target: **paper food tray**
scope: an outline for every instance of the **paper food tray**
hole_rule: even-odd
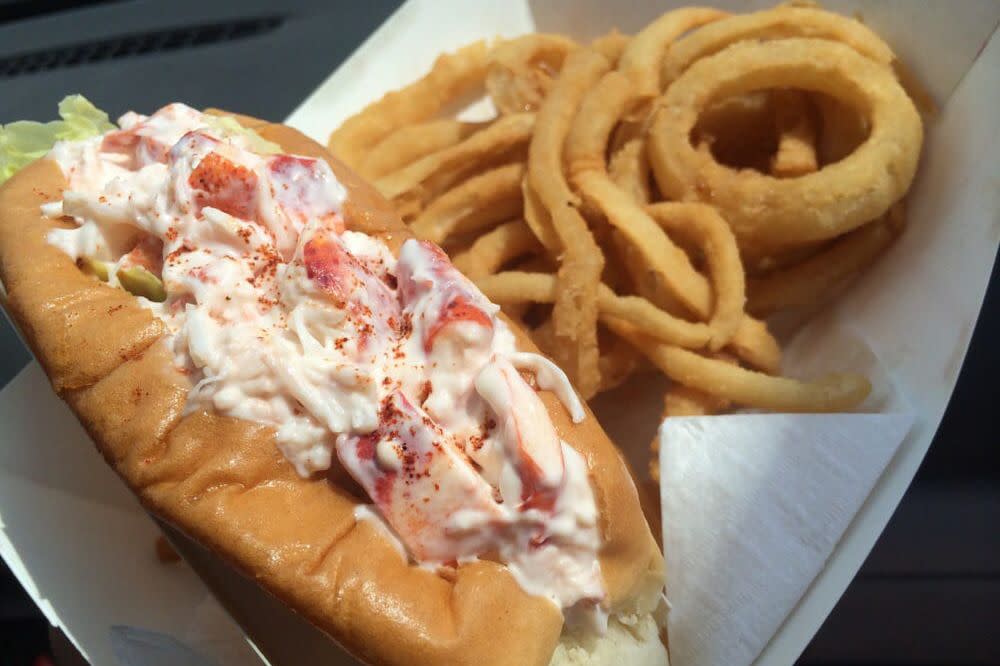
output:
[[[905,394],[916,416],[911,430],[817,578],[758,658],[758,664],[788,664],[798,657],[849,584],[889,520],[927,451],[953,390],[981,306],[1000,235],[1000,211],[996,197],[998,129],[993,115],[1000,102],[1000,40],[994,39],[1000,11],[994,2],[918,3],[894,0],[879,2],[825,2],[823,7],[849,15],[858,15],[889,42],[904,63],[910,66],[941,107],[941,114],[927,126],[921,167],[908,200],[908,228],[900,240],[838,303],[828,322],[847,322],[868,343]],[[286,120],[322,143],[339,123],[385,93],[409,82],[428,70],[437,55],[478,39],[521,34],[532,31],[566,33],[581,39],[593,38],[615,27],[630,34],[666,10],[685,3],[635,0],[625,3],[560,0],[506,3],[410,0],[385,23]],[[646,469],[648,443],[656,431],[662,392],[633,384],[597,400],[597,414],[610,435],[625,451],[635,469]],[[714,6],[741,12],[773,6],[774,2],[712,2]]]
[[[897,505],[924,456],[952,392],[980,307],[1000,235],[996,189],[998,129],[993,116],[1000,103],[1000,45],[994,35],[999,11],[995,2],[915,3],[898,0],[890,2],[829,2],[827,7],[847,14],[860,13],[917,73],[943,109],[928,129],[921,169],[911,195],[909,229],[886,257],[839,303],[830,321],[849,322],[866,340],[904,390],[916,416],[912,429],[824,568],[757,660],[761,664],[793,663],[849,584]],[[188,569],[149,566],[155,527],[93,449],[67,409],[53,397],[37,365],[32,365],[3,391],[0,411],[5,427],[0,445],[0,552],[53,624],[61,627],[94,664],[113,664],[107,633],[110,624],[132,624],[186,638],[226,666],[256,661],[235,627],[220,619],[209,631],[194,631],[192,609],[206,605],[204,589]],[[286,120],[324,144],[331,129],[372,100],[424,73],[438,54],[479,38],[515,35],[535,30],[564,32],[585,39],[615,27],[630,33],[677,3],[572,1],[491,3],[484,0],[412,0],[394,14]],[[320,632],[184,537],[171,533],[181,552],[274,665],[307,663],[353,664]],[[656,428],[661,393],[632,385],[601,401],[602,420],[639,470],[646,466],[646,447]],[[733,1],[713,4],[741,12],[774,3]],[[53,455],[62,469],[52,474]]]

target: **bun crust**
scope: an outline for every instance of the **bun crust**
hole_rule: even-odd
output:
[[[334,479],[301,479],[280,453],[269,426],[203,412],[182,415],[191,382],[173,366],[161,323],[130,294],[83,274],[69,257],[45,241],[48,230],[68,223],[43,218],[39,205],[60,199],[66,182],[57,164],[44,158],[26,167],[0,188],[0,277],[8,291],[8,308],[60,396],[69,403],[107,461],[151,511],[213,550],[327,633],[355,656],[374,664],[548,665],[563,630],[561,613],[546,600],[526,595],[503,565],[485,560],[459,567],[451,579],[408,565],[376,526],[354,518],[355,505],[366,502]],[[590,412],[582,424],[573,424],[555,395],[543,392],[542,398],[563,438],[586,457],[600,513],[603,542],[600,558],[613,612],[647,612],[655,606],[662,583],[662,558],[640,508],[637,492],[624,461]],[[395,251],[411,234],[378,193],[318,144],[291,128],[237,115],[238,120],[288,152],[325,158],[349,193],[345,215],[348,227],[384,238]],[[519,350],[537,351],[527,336],[515,328]]]

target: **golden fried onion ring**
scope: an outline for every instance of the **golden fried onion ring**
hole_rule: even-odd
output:
[[[560,244],[562,259],[558,275],[561,288],[553,310],[554,334],[560,342],[558,350],[582,394],[588,398],[596,391],[599,384],[597,333],[597,290],[604,264],[604,257],[585,220],[574,206],[579,201],[563,177],[562,160],[563,147],[580,99],[610,66],[606,58],[592,49],[579,49],[568,56],[558,79],[538,112],[536,130],[529,146],[528,169],[528,182],[545,210]],[[530,227],[544,226],[544,218],[538,210],[526,215]]]
[[[905,223],[905,207],[901,200],[891,208],[884,218],[868,224],[837,239],[827,248],[798,263],[749,281],[747,310],[763,317],[788,308],[815,308],[821,306],[836,296],[844,285],[874,262],[900,234]]]
[[[425,156],[457,144],[486,125],[482,123],[464,122],[452,119],[442,119],[402,127],[389,135],[372,148],[365,156],[359,168],[359,173],[367,179],[376,179],[402,168]]]
[[[631,39],[629,35],[624,34],[615,28],[601,36],[594,39],[590,44],[590,48],[603,55],[612,66],[616,65],[625,49]]]
[[[518,113],[537,110],[553,84],[567,55],[579,46],[572,39],[558,34],[528,34],[499,43],[491,52],[485,82],[486,90],[500,114]]]
[[[742,318],[726,350],[734,353],[739,359],[756,369],[768,374],[776,375],[780,373],[782,354],[780,346],[764,322],[747,315]]]
[[[417,81],[399,90],[390,92],[341,124],[330,136],[328,146],[331,152],[352,167],[360,165],[366,152],[397,129],[409,124],[427,121],[449,104],[461,98],[482,85],[486,73],[488,50],[486,41],[478,41],[464,47],[453,53],[443,54],[436,59],[430,72]]]
[[[608,166],[608,174],[612,181],[621,189],[629,194],[640,205],[648,204],[652,199],[651,185],[650,181],[651,173],[651,168],[648,161],[645,142],[643,138],[636,138],[628,141],[613,155]]]
[[[702,28],[677,42],[669,51],[662,65],[664,85],[669,85],[698,60],[715,54],[736,43],[744,41],[758,42],[789,38],[805,38],[826,40],[843,43],[869,59],[888,67],[895,61],[895,56],[887,44],[871,30],[857,20],[830,12],[814,8],[780,6],[775,8],[744,15],[735,15]]]
[[[708,323],[713,333],[708,348],[716,352],[730,342],[744,316],[745,294],[745,277],[736,240],[725,220],[710,205],[675,202],[662,202],[645,207],[646,212],[667,232],[686,238],[701,248],[706,259],[714,293],[713,311]]]
[[[541,245],[523,220],[514,220],[500,225],[477,239],[470,248],[454,257],[453,264],[466,276],[474,280],[496,273],[503,265],[521,256],[538,251]]]
[[[871,386],[863,377],[852,375],[834,375],[809,383],[744,369],[726,362],[702,356],[684,347],[698,348],[707,340],[708,328],[701,324],[693,324],[672,317],[640,298],[619,296],[601,284],[599,303],[602,322],[646,356],[662,371],[677,382],[742,405],[778,411],[809,412],[842,411],[855,406],[866,398]],[[504,272],[478,279],[476,284],[488,298],[499,303],[552,302],[556,296],[556,280],[552,275],[514,272]],[[674,342],[664,342],[669,337]]]
[[[684,251],[675,245],[656,223],[628,193],[617,186],[607,174],[604,154],[611,130],[634,101],[631,81],[618,71],[605,74],[584,98],[566,144],[565,155],[572,182],[592,205],[600,210],[643,256],[647,262],[660,276],[675,298],[700,318],[707,319],[712,311],[712,295],[708,281],[696,271]]]
[[[717,9],[698,7],[687,7],[667,12],[651,23],[633,37],[620,56],[617,69],[632,82],[636,96],[641,99],[651,99],[661,92],[660,66],[668,49],[672,43],[688,31],[728,16],[728,13]]]
[[[553,258],[561,254],[561,242],[552,222],[551,216],[532,186],[526,176],[521,183],[525,222],[542,245]]]
[[[715,205],[732,227],[743,249],[766,250],[835,237],[879,217],[908,190],[915,173],[923,135],[921,119],[910,99],[890,71],[837,42],[808,39],[789,39],[763,44],[747,42],[736,44],[713,56],[697,62],[669,87],[655,116],[650,139],[650,158],[658,185],[663,195],[678,200],[701,201]],[[836,95],[872,119],[869,138],[853,153],[837,163],[798,178],[779,179],[749,170],[737,171],[716,163],[709,150],[697,150],[689,140],[699,114],[712,100],[764,88],[788,86]]]
[[[438,197],[409,225],[416,237],[442,245],[451,235],[480,231],[521,214],[522,206],[521,183],[526,172],[523,163],[515,163],[486,171],[470,178]]]
[[[689,322],[666,313],[644,299],[636,296],[622,296],[615,294],[607,285],[600,284],[598,294],[598,307],[602,317],[615,317],[638,327],[652,339],[688,348],[703,348],[710,340],[710,330],[705,324]],[[557,286],[556,277],[550,274],[508,271],[481,277],[475,280],[477,287],[491,300],[502,304],[527,302],[540,303],[554,303],[557,296]]]
[[[424,157],[401,169],[379,179],[373,184],[384,197],[391,200],[416,190],[429,181],[444,183],[456,180],[474,170],[481,162],[497,159],[531,140],[536,117],[532,112],[503,116],[486,128],[473,134],[459,143]]]
[[[729,364],[725,361],[709,358],[681,347],[657,342],[650,337],[639,333],[633,325],[619,320],[601,318],[608,327],[631,343],[658,368],[674,381],[744,406],[783,412],[829,412],[846,411],[859,405],[871,391],[870,382],[862,376],[851,374],[833,374],[808,382],[782,377],[775,377]]]

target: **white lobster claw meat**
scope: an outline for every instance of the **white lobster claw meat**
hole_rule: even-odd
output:
[[[478,525],[502,522],[504,515],[493,497],[492,487],[483,480],[445,433],[421,410],[413,405],[401,392],[396,391],[385,399],[380,428],[369,435],[338,438],[336,447],[338,458],[351,475],[364,489],[416,559],[449,562],[480,553],[490,545],[492,529],[462,530],[459,518],[475,513]]]
[[[338,214],[340,207],[340,192],[342,188],[336,180],[328,164],[324,161],[313,158],[291,155],[276,155],[267,159],[268,175],[274,198],[286,214],[299,219],[303,227],[308,220],[315,219],[331,220]],[[337,231],[343,231],[343,223],[341,219]],[[317,183],[323,183],[324,187],[317,187]]]
[[[184,128],[203,124],[201,113],[182,104],[169,104],[148,117],[128,112],[121,118],[122,129],[109,131],[103,138],[101,148],[103,153],[116,154],[127,160],[121,166],[133,170],[138,170],[150,164],[167,162],[171,149],[178,140]]]
[[[344,192],[343,188],[336,180],[328,164],[323,160],[292,155],[275,155],[267,159],[267,184],[271,201],[265,201],[261,207],[261,220],[274,236],[276,244],[284,256],[289,256],[294,252],[297,239],[307,224],[317,219],[326,227],[339,234],[345,230],[345,224],[339,213]]]
[[[319,230],[303,245],[302,258],[308,276],[333,302],[336,307],[344,309],[353,320],[359,334],[359,348],[363,348],[372,337],[383,341],[400,319],[400,306],[391,289],[374,273],[343,247],[337,235],[325,230]]]
[[[414,322],[415,328],[421,332],[424,351],[431,353],[440,335],[458,333],[461,324],[474,334],[466,337],[482,340],[488,346],[492,338],[494,316],[497,308],[486,299],[478,289],[454,267],[441,249],[428,241],[408,240],[402,246],[397,267],[398,288],[404,307],[412,308],[420,320]]]
[[[520,501],[524,509],[534,508],[552,510],[564,481],[565,471],[561,443],[544,405],[532,387],[527,384],[509,361],[496,357],[480,371],[475,382],[476,390],[497,416],[501,438],[508,448],[507,454],[513,461],[522,485]]]

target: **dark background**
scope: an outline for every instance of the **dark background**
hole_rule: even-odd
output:
[[[178,99],[196,107],[217,106],[275,120],[282,119],[371,33],[400,3],[390,0],[327,2],[316,0],[228,3],[185,0],[161,3],[139,0],[73,2],[0,2],[0,121],[54,118],[57,103],[66,93],[81,92],[114,117],[129,109],[148,111]],[[800,660],[804,664],[841,663],[924,663],[983,664],[1000,663],[1000,467],[996,340],[1000,339],[997,266],[957,388],[931,450],[898,510],[859,574]],[[46,622],[5,566],[0,562],[0,666],[28,664],[49,648]],[[28,362],[29,356],[7,324],[0,319],[0,387]]]

